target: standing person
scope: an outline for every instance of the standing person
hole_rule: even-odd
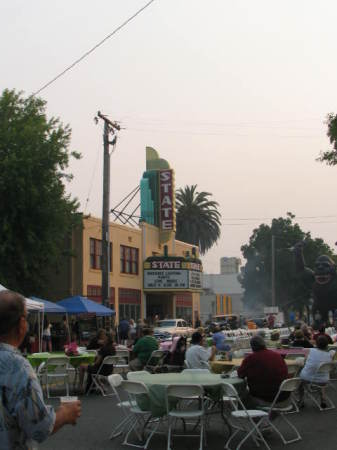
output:
[[[143,336],[144,321],[140,318],[139,320],[138,318],[136,329],[136,340]]]
[[[49,435],[55,433],[63,426],[67,424],[75,425],[77,420],[81,413],[81,406],[79,401],[61,405],[56,412],[49,406],[45,405],[41,388],[35,373],[29,363],[20,354],[18,349],[27,331],[27,313],[24,297],[14,292],[3,290],[0,294],[0,419],[0,450],[27,450],[32,447],[32,441],[42,442],[47,439]]]
[[[215,328],[214,333],[212,337],[213,343],[218,351],[226,352],[230,351],[231,348],[230,345],[226,344],[225,342],[226,338],[225,334],[221,331],[221,329],[219,325],[216,325]]]
[[[62,350],[65,346],[65,345],[69,344],[71,340],[71,335],[70,337],[69,329],[66,316],[63,316],[61,325],[62,335],[61,344]]]
[[[129,334],[130,340],[131,340],[133,344],[136,338],[136,327],[135,323],[133,319],[130,319],[129,322]]]
[[[49,352],[53,352],[52,351],[51,330],[52,326],[48,319],[46,319],[44,327],[42,336],[43,342],[43,350],[44,352],[48,350]]]
[[[118,330],[119,332],[119,339],[121,344],[126,345],[128,340],[130,327],[129,322],[126,318],[124,318],[120,321]]]

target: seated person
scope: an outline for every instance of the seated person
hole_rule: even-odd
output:
[[[103,346],[101,345],[104,345],[106,335],[106,331],[103,329],[99,329],[95,337],[91,338],[87,346],[87,349],[90,350],[97,350]]]
[[[288,377],[288,372],[286,364],[281,355],[274,351],[266,349],[266,344],[261,336],[256,335],[251,339],[250,343],[253,353],[246,356],[237,372],[240,378],[246,378],[248,384],[250,397],[249,402],[256,405],[261,405],[271,403],[274,399],[282,382]],[[289,393],[282,393],[279,399],[281,401],[285,400],[289,397]]]
[[[159,347],[158,343],[156,339],[153,335],[153,329],[149,328],[143,328],[143,337],[139,338],[134,346],[132,351],[135,356],[134,360],[131,360],[129,364],[130,370],[135,371],[142,370],[146,364],[150,357],[153,351],[157,350]]]
[[[309,327],[305,324],[303,324],[301,328],[302,333],[303,331],[304,338],[308,340],[309,341],[311,341],[312,337],[311,328]]]
[[[71,338],[69,344],[68,344],[64,346],[66,356],[74,356],[78,355],[77,337],[75,333],[72,333]]]
[[[211,348],[206,349],[204,346],[204,336],[198,332],[192,333],[191,347],[186,351],[186,355],[185,357],[188,368],[195,369],[208,369],[208,362],[214,360],[216,352],[216,348],[214,344]]]
[[[94,364],[90,365],[80,365],[80,388],[83,393],[84,381],[84,376],[87,372],[87,380],[85,392],[87,392],[91,385],[92,381],[91,374],[96,374],[106,356],[112,356],[116,354],[116,351],[112,336],[107,334],[104,338],[102,347],[98,351],[97,355],[95,359]],[[111,374],[113,369],[111,365],[107,366],[103,366],[99,373],[102,375],[107,376]]]
[[[295,338],[295,333],[297,330],[301,330],[301,325],[302,324],[298,323],[294,326],[294,330],[290,333],[289,337],[289,341],[292,342]]]
[[[309,348],[313,348],[313,346],[308,339],[306,339],[302,331],[303,330],[296,330],[295,335],[295,337],[292,343],[292,346],[295,347]]]
[[[218,351],[226,351],[226,352],[230,351],[231,348],[230,345],[226,344],[225,341],[226,337],[224,333],[221,330],[220,326],[218,325],[216,325],[213,336],[212,335],[213,343]]]
[[[333,341],[331,337],[326,333],[325,332],[325,326],[323,325],[321,325],[318,330],[318,333],[315,334],[313,338],[316,341],[316,343],[319,336],[325,336],[327,338],[328,342],[328,344],[333,344]]]
[[[304,366],[300,374],[300,378],[303,380],[303,383],[307,383],[314,382],[318,384],[324,384],[328,382],[329,378],[329,373],[324,373],[316,374],[317,369],[321,363],[330,362],[334,359],[335,351],[328,351],[328,339],[323,334],[317,338],[317,348],[310,349]],[[304,406],[304,385],[302,384],[300,388],[300,402],[299,406],[302,407]],[[321,407],[325,409],[326,405],[324,395],[324,389],[320,390],[321,398]]]
[[[174,348],[171,349],[171,354],[170,352],[169,357],[168,364],[171,365],[176,366],[183,367],[185,358],[187,342],[185,337],[181,336],[177,341],[175,344]]]

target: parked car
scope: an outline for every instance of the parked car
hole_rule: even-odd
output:
[[[193,328],[189,327],[186,321],[182,319],[164,319],[166,320],[162,320],[158,321],[157,325],[154,330],[154,334],[160,334],[164,332],[169,333],[172,335],[185,335],[190,336],[194,332]]]

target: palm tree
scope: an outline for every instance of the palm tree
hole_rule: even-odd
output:
[[[176,222],[177,226],[176,239],[189,243],[193,245],[199,246],[202,255],[215,244],[220,237],[221,215],[217,208],[219,206],[217,202],[208,198],[213,194],[206,192],[196,192],[197,185],[181,187],[176,193]]]

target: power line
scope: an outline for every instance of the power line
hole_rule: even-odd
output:
[[[276,218],[274,217],[252,217],[250,218],[222,218],[222,220],[234,220],[243,221],[262,220],[272,220]],[[336,218],[337,216],[335,215],[322,215],[320,216],[295,216],[294,220],[295,219],[312,219],[331,218]]]
[[[103,39],[86,52],[79,58],[73,63],[52,79],[44,85],[34,93],[32,95],[34,96],[38,94],[57,80],[74,67],[93,52],[105,42],[119,31],[136,17],[156,0],[151,0],[130,17],[115,29]]]

